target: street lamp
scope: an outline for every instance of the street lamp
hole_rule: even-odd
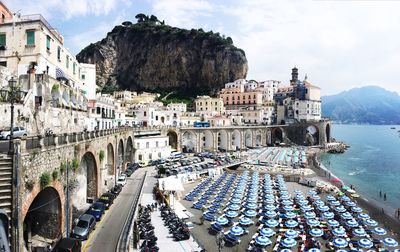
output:
[[[1,97],[5,100],[9,100],[11,107],[11,115],[10,130],[9,145],[9,149],[8,154],[11,155],[14,153],[13,142],[13,138],[14,118],[14,103],[17,99],[17,101],[21,100],[25,92],[20,90],[20,88],[15,85],[17,81],[12,76],[11,78],[8,82],[9,86],[8,89],[1,89],[0,92]]]

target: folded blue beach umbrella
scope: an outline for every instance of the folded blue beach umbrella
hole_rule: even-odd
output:
[[[385,243],[383,244],[390,247],[394,247],[398,246],[398,242],[394,239],[389,237],[387,238],[386,238],[382,241]]]
[[[367,233],[366,232],[363,228],[358,228],[356,229],[355,229],[352,231],[353,235],[361,237],[366,236]]]
[[[324,233],[322,229],[316,228],[314,228],[310,230],[309,233],[311,236],[316,237],[321,237],[323,234]]]
[[[332,234],[335,236],[345,236],[346,234],[346,230],[342,227],[338,227],[340,228],[335,228],[332,230]]]
[[[242,227],[238,226],[235,226],[230,229],[230,233],[236,236],[239,236],[243,234],[244,233],[244,229]]]
[[[359,223],[354,219],[350,219],[346,221],[346,225],[350,227],[358,227],[359,225]]]
[[[314,219],[308,219],[306,223],[310,226],[311,226],[311,227],[320,225],[320,222],[318,220]]]
[[[262,228],[260,231],[260,235],[270,237],[274,235],[275,233],[275,231],[273,229],[269,228]]]
[[[316,216],[315,212],[309,211],[308,212],[304,212],[304,217],[307,219],[314,219]]]
[[[227,211],[225,214],[226,217],[230,218],[234,218],[238,216],[238,213],[234,211]]]
[[[203,214],[203,218],[208,221],[212,221],[215,220],[216,217],[210,212],[206,212]]]
[[[366,219],[364,222],[365,225],[372,226],[378,226],[378,222],[372,219]]]
[[[296,246],[297,243],[295,239],[291,238],[286,238],[282,240],[281,241],[281,245],[284,247],[290,248]]]
[[[371,240],[364,238],[361,239],[357,242],[360,247],[365,248],[371,248],[373,246],[373,242]]]
[[[344,248],[348,246],[348,242],[345,239],[341,238],[335,238],[333,241],[333,245],[336,247],[340,248]]]
[[[290,230],[285,231],[285,237],[292,238],[296,238],[299,234],[299,232],[292,229],[288,229]]]
[[[290,228],[294,228],[294,227],[298,226],[298,222],[294,220],[288,220],[285,222],[285,226]]]
[[[226,217],[222,216],[221,216],[217,218],[216,223],[223,226],[229,223],[229,221]]]
[[[327,219],[327,224],[331,227],[337,227],[341,224],[339,222],[333,219],[329,219],[328,221]]]
[[[266,226],[271,227],[275,227],[279,225],[279,222],[277,220],[273,219],[268,219],[265,223]]]
[[[376,227],[371,230],[372,232],[373,233],[379,235],[385,235],[387,234],[386,230],[380,227]]]
[[[261,246],[266,246],[271,244],[272,243],[270,239],[268,237],[264,236],[257,236],[255,239],[255,243]]]

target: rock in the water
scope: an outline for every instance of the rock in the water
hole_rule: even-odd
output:
[[[200,94],[216,94],[221,87],[227,82],[246,77],[248,69],[247,61],[244,51],[233,46],[231,38],[223,38],[219,34],[196,29],[186,30],[163,25],[144,23],[129,25],[117,26],[102,40],[88,46],[77,55],[78,61],[96,64],[97,84],[102,87],[113,87],[138,91],[161,92],[175,91],[193,96]]]

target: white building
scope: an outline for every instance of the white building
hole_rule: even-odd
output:
[[[80,63],[81,71],[80,70],[81,89],[84,93],[88,100],[91,100],[96,99],[96,91],[98,87],[97,88],[96,81],[96,68],[94,64],[90,64]]]
[[[116,107],[114,98],[111,96],[106,94],[96,93],[96,100],[90,100],[88,108],[89,110],[89,115],[87,125],[89,131],[94,130],[99,130],[110,129],[115,127],[115,112]]]
[[[174,111],[183,112],[183,113],[187,111],[187,105],[184,103],[170,103],[169,105],[168,103],[166,109],[169,110]]]
[[[135,136],[134,145],[135,150],[136,148],[135,155],[135,161],[138,162],[142,161],[147,162],[151,160],[156,160],[161,158],[165,159],[169,157],[171,153],[171,147],[169,144],[169,137],[167,136],[155,135],[157,136]]]

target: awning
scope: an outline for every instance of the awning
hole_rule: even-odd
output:
[[[68,79],[66,75],[61,69],[57,67],[56,70],[56,79],[59,80],[63,80],[61,79],[67,80],[68,80]]]

